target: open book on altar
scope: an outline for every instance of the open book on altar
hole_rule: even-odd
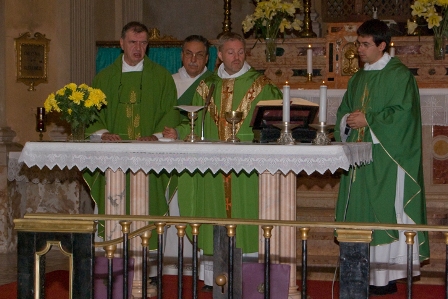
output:
[[[283,99],[272,100],[260,101],[255,108],[250,126],[256,129],[269,126],[278,123],[282,123],[283,111]],[[298,127],[308,127],[308,124],[313,123],[319,108],[318,104],[309,101],[301,98],[290,98],[290,123],[298,125]]]
[[[260,101],[255,108],[253,116],[250,125],[254,133],[254,142],[266,143],[276,141],[280,136],[280,129],[274,126],[277,124],[282,123],[283,113],[283,100],[281,99]],[[309,124],[313,123],[317,114],[320,106],[317,104],[301,98],[290,98],[290,124],[295,126],[292,131],[293,137],[296,141],[305,142],[311,142],[311,140],[315,138],[316,131],[308,128]]]

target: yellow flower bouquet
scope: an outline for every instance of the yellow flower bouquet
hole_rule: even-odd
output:
[[[448,0],[419,0],[414,2],[411,6],[412,12],[412,16],[422,17],[426,21],[428,25],[428,29],[432,29],[434,33],[434,59],[443,59],[445,52],[444,39],[448,34],[448,19],[447,14]],[[412,33],[418,25],[408,22],[408,33]]]
[[[96,111],[101,109],[103,105],[107,105],[106,97],[104,93],[99,89],[92,88],[85,84],[82,84],[78,86],[74,83],[69,83],[54,93],[51,93],[44,102],[44,107],[48,113],[53,111],[61,113],[61,118],[71,124],[72,132],[82,127],[83,128],[97,119],[97,115]]]
[[[243,32],[246,33],[252,30],[254,31],[255,38],[259,39],[261,38],[265,40],[266,44],[266,61],[271,62],[276,61],[276,49],[275,38],[277,38],[279,33],[283,33],[287,30],[295,30],[300,31],[303,22],[295,17],[298,10],[303,10],[303,4],[301,0],[294,0],[291,2],[284,2],[281,0],[265,0],[267,1],[254,0],[257,5],[253,14],[247,16],[242,23]]]
[[[285,32],[285,29],[292,29],[300,31],[303,23],[302,21],[296,18],[296,13],[301,10],[303,10],[303,5],[302,1],[294,0],[291,2],[285,2],[281,0],[268,0],[264,1],[256,0],[256,7],[253,14],[247,16],[242,23],[244,33],[246,33],[253,29],[256,38],[276,38],[280,32],[281,33]]]

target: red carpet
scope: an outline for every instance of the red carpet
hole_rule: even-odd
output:
[[[68,299],[68,272],[61,270],[48,273],[46,277],[45,299]],[[423,285],[415,284],[413,287],[413,299],[443,299],[445,295],[445,287],[438,285]],[[332,283],[327,281],[308,281],[308,299],[332,299],[331,293]],[[172,299],[177,298],[177,278],[174,276],[164,276],[163,283],[163,287],[164,291],[163,298]],[[12,299],[17,298],[17,283],[11,283],[0,286],[0,299]],[[369,298],[388,299],[402,299],[406,298],[406,285],[399,283],[397,293],[392,295],[378,296],[372,296]],[[191,276],[186,276],[184,282],[184,299],[191,299]],[[198,288],[198,299],[212,299],[212,293],[205,293],[201,291],[203,284],[200,280]],[[339,286],[336,282],[334,292],[334,299],[339,299]],[[301,285],[299,280],[298,285]]]

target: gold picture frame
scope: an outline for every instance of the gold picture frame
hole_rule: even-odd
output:
[[[37,32],[31,38],[31,33],[27,32],[15,39],[15,45],[17,56],[17,82],[22,82],[29,86],[28,91],[35,91],[35,86],[41,83],[47,83],[47,70],[49,46],[50,39],[47,39],[44,34]]]

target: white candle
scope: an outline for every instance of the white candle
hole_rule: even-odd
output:
[[[320,94],[319,92],[320,97],[319,114],[319,122],[326,122],[326,115],[327,97],[327,86],[326,86],[323,81],[323,85],[320,86]]]
[[[307,54],[307,72],[308,74],[312,74],[313,70],[312,65],[312,50],[311,45],[308,45]]]
[[[391,57],[394,57],[395,55],[395,50],[394,43],[391,43],[390,47],[390,51],[389,52]]]
[[[283,87],[283,122],[289,122],[290,120],[290,87],[288,84],[288,82],[287,81]]]

